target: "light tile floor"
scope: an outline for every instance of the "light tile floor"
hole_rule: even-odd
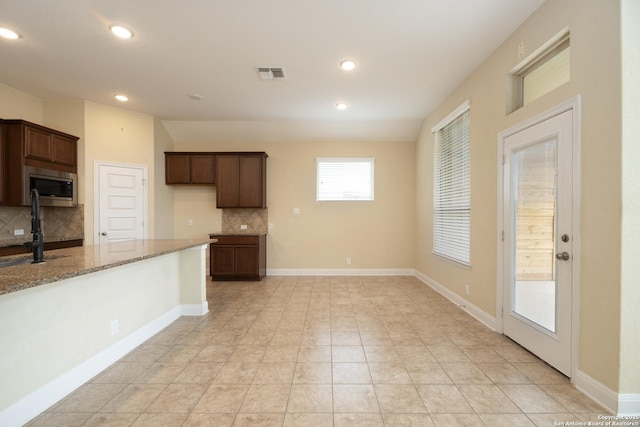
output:
[[[350,426],[553,426],[555,422],[597,421],[604,410],[570,385],[569,380],[508,339],[491,331],[427,286],[412,277],[267,277],[261,282],[208,282],[209,315],[181,318],[32,421],[29,426],[286,426]]]

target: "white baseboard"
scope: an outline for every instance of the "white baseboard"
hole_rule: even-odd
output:
[[[577,388],[592,399],[602,406],[612,414],[622,417],[640,417],[640,394],[619,394],[609,388],[591,377],[582,371],[578,371],[572,381],[576,388]]]
[[[206,314],[209,312],[208,307],[208,302],[206,301],[201,304],[185,304],[181,305],[181,316],[201,316]]]
[[[612,414],[616,414],[618,409],[618,394],[601,383],[580,370],[578,370],[572,381],[575,387],[606,409]]]
[[[640,416],[640,394],[620,394],[618,397],[618,410],[617,412],[618,416],[627,417],[634,417],[634,420],[638,420]]]
[[[411,269],[355,269],[348,268],[344,269],[267,269],[267,276],[413,276],[415,270]]]
[[[461,308],[470,315],[495,332],[497,327],[497,319],[484,311],[433,279],[416,270],[414,273],[416,278],[417,278],[435,290]]]
[[[22,399],[0,412],[0,426],[20,426],[32,419],[91,379],[145,341],[166,327],[181,316],[181,307],[177,306],[164,314],[145,325],[84,362],[28,395]]]

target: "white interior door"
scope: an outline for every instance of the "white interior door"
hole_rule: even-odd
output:
[[[96,211],[98,215],[97,226],[98,242],[103,243],[114,241],[134,240],[146,238],[146,191],[145,187],[146,181],[146,170],[145,166],[125,165],[118,165],[99,163],[96,168],[96,200],[98,204]]]
[[[504,333],[566,375],[570,377],[572,354],[572,260],[574,240],[573,231],[573,110],[568,110],[504,138],[503,215],[504,226],[503,263],[503,327]]]

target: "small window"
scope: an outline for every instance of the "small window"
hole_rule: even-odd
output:
[[[511,74],[513,85],[513,107],[510,112],[522,107],[539,98],[562,85],[570,81],[570,37],[568,31],[559,34],[542,47],[539,53],[535,54],[523,64],[519,65]]]
[[[370,201],[374,200],[374,158],[317,158],[317,192],[316,201]]]
[[[433,253],[465,265],[470,265],[471,186],[470,182],[470,104],[467,100],[431,130],[435,138],[434,154],[434,194],[433,217]]]

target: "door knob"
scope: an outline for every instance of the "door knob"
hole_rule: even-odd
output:
[[[563,260],[566,261],[570,259],[570,257],[569,253],[565,252],[560,252],[562,253],[558,253],[554,256],[559,260]]]
[[[106,236],[107,234],[107,232],[101,232],[102,237],[103,236]]]

